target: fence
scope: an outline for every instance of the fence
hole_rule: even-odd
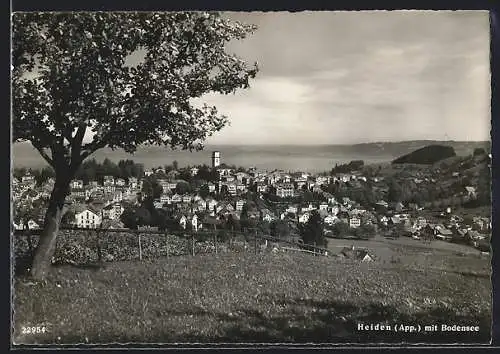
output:
[[[301,250],[316,255],[326,255],[328,250],[314,245],[306,245],[290,240],[263,234],[258,229],[249,229],[245,232],[223,229],[196,231],[172,231],[117,229],[64,227],[60,229],[57,242],[53,263],[90,263],[123,260],[144,259],[185,255],[194,255],[204,253],[216,253],[230,251],[259,253],[266,249],[277,247],[284,250],[293,251]],[[36,247],[41,229],[33,230],[15,230],[14,235],[14,245],[15,257],[19,259],[29,258]],[[285,245],[293,247],[281,247]]]

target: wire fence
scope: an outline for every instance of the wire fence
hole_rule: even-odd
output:
[[[327,249],[314,245],[306,245],[290,238],[276,237],[263,233],[257,229],[249,229],[244,232],[226,229],[200,230],[163,231],[152,229],[116,229],[63,227],[59,231],[53,263],[59,264],[63,263],[84,264],[126,260],[141,260],[175,256],[188,255],[194,256],[199,254],[231,252],[252,252],[258,254],[267,251],[289,251],[310,253],[314,255],[328,255]],[[14,255],[16,259],[22,260],[31,258],[36,247],[42,230],[38,229],[31,230],[14,230]]]

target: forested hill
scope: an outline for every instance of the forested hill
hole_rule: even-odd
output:
[[[436,145],[452,147],[458,156],[466,156],[472,154],[476,148],[482,148],[489,152],[491,148],[491,141],[445,141],[423,140],[416,140],[414,141],[388,142],[381,142],[367,143],[351,145],[351,148],[360,152],[365,151],[374,151],[378,152],[383,151],[389,155],[398,156],[402,156],[427,146]]]
[[[436,145],[429,145],[393,160],[392,164],[402,164],[406,163],[413,164],[433,164],[439,161],[452,157],[456,156],[454,148],[450,146]]]

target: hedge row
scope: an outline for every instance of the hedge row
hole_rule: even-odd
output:
[[[96,232],[70,231],[65,230],[60,233],[57,240],[56,249],[52,262],[54,264],[89,264],[96,263],[99,259],[99,248],[102,261],[122,261],[139,259],[139,238],[137,234],[131,233],[101,233],[98,238]],[[175,256],[192,254],[192,239],[173,235],[140,234],[142,259],[153,259],[166,256]],[[30,249],[34,249],[38,242],[38,236],[31,236],[31,248],[27,236],[14,236],[14,257],[17,261],[30,258]],[[215,252],[214,238],[205,235],[195,241],[195,254]],[[231,250],[242,251],[246,249],[244,240],[232,239]],[[230,250],[227,240],[218,239],[217,252],[224,252]]]

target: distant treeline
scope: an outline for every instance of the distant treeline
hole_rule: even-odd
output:
[[[75,179],[83,180],[84,184],[94,180],[102,183],[104,179],[104,176],[112,176],[115,178],[124,178],[127,182],[130,177],[134,177],[138,178],[143,176],[144,172],[144,166],[131,160],[120,160],[117,164],[106,158],[101,164],[94,159],[92,159],[85,161],[75,175]],[[19,179],[26,175],[28,172],[34,176],[37,185],[41,185],[51,178],[56,177],[53,168],[48,166],[41,169],[24,168],[24,167],[14,169],[13,176]]]
[[[359,170],[364,166],[364,161],[362,160],[354,160],[346,164],[336,164],[334,168],[332,168],[331,172],[332,174],[341,173],[348,173]]]

